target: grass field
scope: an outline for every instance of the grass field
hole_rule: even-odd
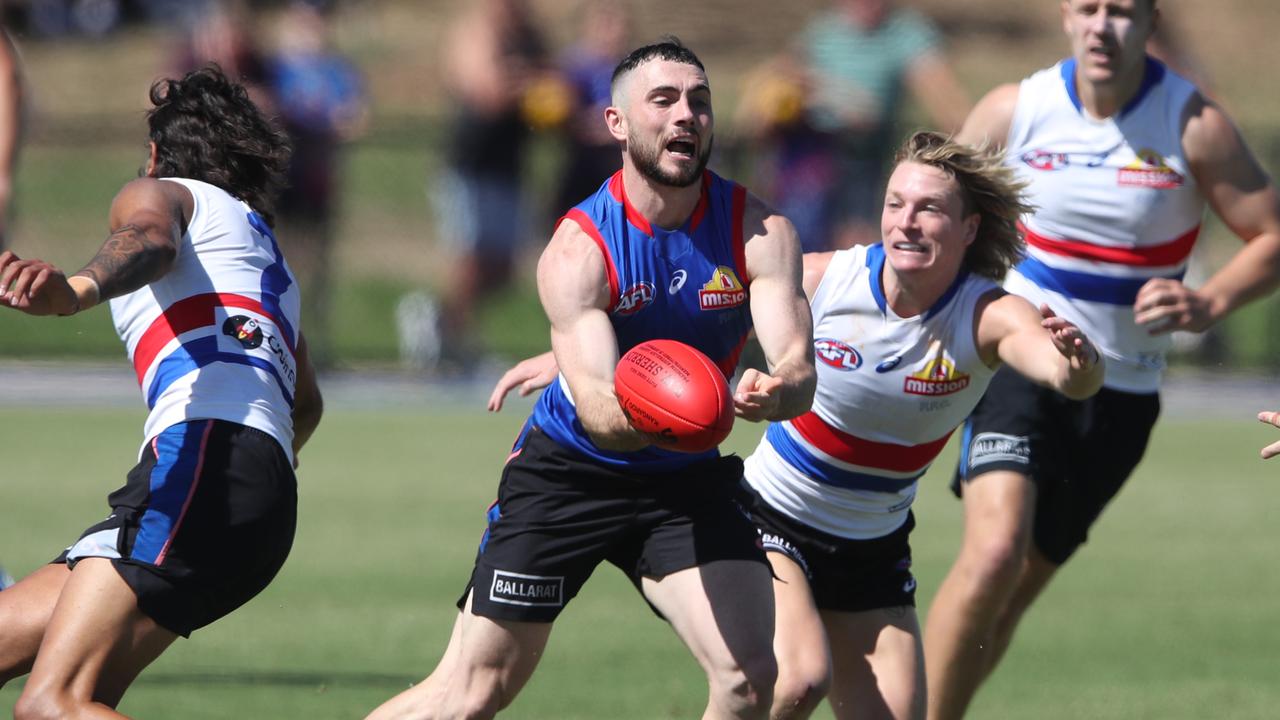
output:
[[[430,670],[448,638],[455,598],[466,578],[506,447],[529,406],[522,402],[496,417],[449,399],[417,411],[332,410],[302,456],[300,526],[293,554],[273,586],[242,610],[174,647],[145,673],[123,702],[122,711],[140,717],[305,719],[356,718]],[[1258,719],[1280,717],[1280,624],[1277,616],[1280,496],[1273,467],[1257,460],[1256,449],[1274,438],[1267,428],[1248,423],[1194,422],[1174,417],[1160,425],[1147,459],[1081,553],[1030,617],[1000,673],[978,699],[973,718]],[[506,717],[552,720],[690,718],[699,715],[704,693],[701,673],[668,629],[652,615],[617,570],[605,565],[562,616],[540,669]],[[104,496],[119,484],[135,456],[142,411],[9,406],[0,444],[0,560],[17,575],[33,570],[105,513]],[[954,457],[948,452],[923,483],[914,543],[923,609],[955,553],[961,510],[944,487]],[[743,454],[753,448],[760,428],[742,425],[729,444]],[[18,684],[0,691],[0,707],[12,707]]]

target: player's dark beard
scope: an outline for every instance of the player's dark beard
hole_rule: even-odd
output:
[[[627,148],[637,169],[643,176],[660,185],[681,188],[690,186],[701,178],[709,159],[713,144],[714,138],[709,139],[699,156],[696,165],[684,172],[671,173],[664,170],[660,165],[660,154],[666,148],[655,145],[651,146],[638,142],[634,137],[628,139]]]

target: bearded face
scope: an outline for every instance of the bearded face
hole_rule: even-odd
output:
[[[695,184],[702,175],[708,163],[714,139],[709,137],[705,143],[700,142],[696,134],[679,133],[673,138],[664,142],[659,138],[644,139],[633,129],[628,135],[627,150],[636,169],[648,179],[660,185],[683,188]],[[664,164],[665,157],[675,161]]]

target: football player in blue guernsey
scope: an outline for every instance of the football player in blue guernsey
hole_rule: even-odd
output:
[[[1155,0],[1063,0],[1060,11],[1072,56],[1019,82],[995,88],[977,104],[957,137],[963,142],[996,144],[1005,150],[1005,162],[1029,183],[1029,201],[1037,210],[1024,217],[1028,255],[1009,275],[1005,289],[1051,307],[1080,326],[1103,351],[1107,366],[1103,390],[1084,403],[1053,396],[1007,372],[998,373],[967,425],[955,487],[964,500],[965,531],[957,559],[932,604],[925,630],[931,719],[961,718],[978,687],[998,663],[1020,619],[1064,563],[1086,541],[1088,530],[1140,461],[1159,410],[1158,393],[1171,331],[1203,331],[1243,304],[1271,292],[1280,277],[1280,197],[1227,115],[1191,84],[1146,54],[1145,47],[1159,20]],[[1193,289],[1181,282],[1207,206],[1247,244],[1201,286]]]
[[[1076,326],[995,285],[1021,253],[1017,218],[1025,211],[1020,185],[995,151],[980,152],[932,133],[916,133],[899,149],[883,200],[880,244],[804,256],[804,289],[811,302],[818,381],[812,410],[796,418],[773,423],[746,463],[745,479],[753,498],[751,514],[775,573],[776,626],[774,648],[779,668],[772,719],[807,718],[826,696],[836,718],[890,717],[901,720],[924,716],[925,678],[909,538],[915,523],[911,511],[919,480],[982,395],[997,367],[1008,366],[1040,385],[1079,400],[1097,391],[1104,375],[1099,353]],[[522,394],[552,380],[554,359],[548,354],[524,361],[503,376],[490,399],[490,409],[499,410],[505,393],[518,387]]]
[[[616,68],[605,123],[623,150],[623,169],[560,221],[537,267],[539,296],[551,323],[551,344],[561,375],[544,392],[507,462],[449,646],[430,677],[373,711],[373,718],[491,717],[510,703],[533,673],[555,620],[598,564],[606,560],[621,568],[688,647],[707,675],[709,695],[705,718],[766,718],[777,670],[771,647],[775,617],[770,570],[754,529],[737,502],[743,461],[716,451],[685,455],[665,449],[630,426],[614,395],[612,377],[621,353],[646,339],[671,338],[697,347],[730,374],[753,326],[766,357],[768,371],[746,370],[734,393],[735,415],[750,421],[787,419],[804,413],[812,403],[815,381],[809,308],[802,290],[799,243],[791,223],[737,186],[705,170],[713,139],[711,92],[703,66],[691,51],[672,39],[632,51]]]

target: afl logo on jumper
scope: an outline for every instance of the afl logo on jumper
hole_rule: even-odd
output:
[[[841,371],[853,371],[862,365],[862,358],[855,348],[839,340],[828,338],[821,338],[814,341],[815,357],[826,365]]]
[[[1080,153],[1060,152],[1038,149],[1024,153],[1020,157],[1021,161],[1030,168],[1042,171],[1057,171],[1072,166],[1093,168],[1101,166],[1109,156],[1109,152],[1099,153]]]
[[[905,378],[904,383],[904,391],[909,394],[932,396],[950,395],[965,389],[970,383],[970,376],[956,370],[954,360],[949,357],[939,341],[934,341],[929,353],[930,358],[921,369]]]
[[[704,311],[726,309],[742,305],[746,301],[747,292],[732,269],[727,266],[722,265],[717,267],[711,278],[698,292],[700,309]]]
[[[264,335],[262,329],[258,321],[248,317],[238,315],[229,317],[224,322],[222,328],[223,334],[233,338],[241,344],[245,349],[254,349],[262,346]]]
[[[655,298],[655,289],[653,284],[647,281],[643,281],[633,285],[621,293],[614,311],[615,314],[625,316],[633,315],[652,303]]]

